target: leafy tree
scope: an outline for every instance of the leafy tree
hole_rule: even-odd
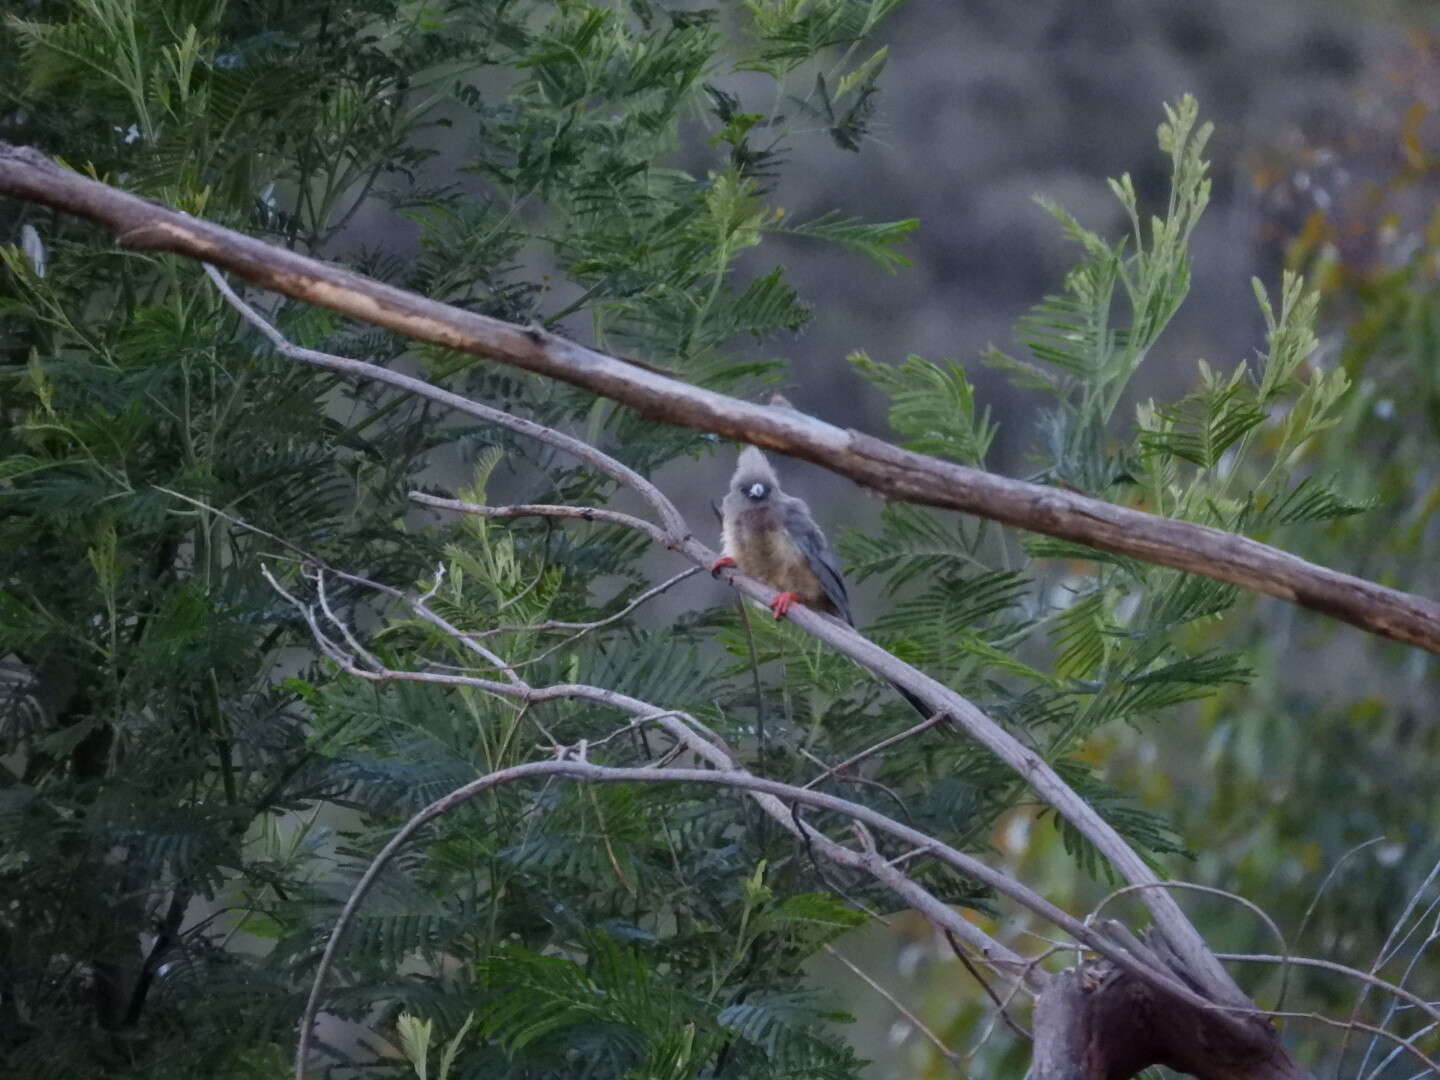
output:
[[[424,726],[380,715],[372,698],[341,724],[302,625],[261,576],[262,555],[305,556],[408,581],[438,556],[428,537],[405,528],[403,492],[442,444],[489,463],[497,432],[451,424],[420,403],[301,369],[252,343],[192,263],[120,251],[73,220],[6,203],[2,392],[8,427],[0,438],[0,653],[10,658],[0,733],[4,755],[0,1018],[5,1058],[28,1075],[246,1074],[269,1070],[296,1014],[296,987],[347,861],[397,808],[504,749],[500,728],[474,739],[484,703],[415,696]],[[892,246],[912,225],[873,226],[836,217],[794,224],[763,203],[797,117],[819,117],[838,146],[859,147],[884,59],[853,51],[894,2],[755,5],[742,29],[689,5],[473,2],[423,9],[381,1],[315,5],[90,0],[27,5],[3,24],[3,131],[139,192],[307,253],[354,251],[352,266],[486,314],[563,326],[587,316],[596,338],[680,366],[705,385],[737,385],[766,369],[720,362],[727,341],[798,328],[809,316],[778,268],[738,284],[730,266],[769,232],[806,234],[894,264]],[[374,982],[355,992],[351,1015],[437,987],[397,976],[403,959],[469,944],[476,985],[553,976],[538,952],[505,952],[500,943],[535,943],[551,912],[482,901],[478,873],[440,858],[396,900],[423,909],[379,924],[357,963]],[[699,444],[594,412],[581,398],[284,304],[270,313],[295,341],[385,363],[412,362],[545,423],[608,425],[636,461],[653,464]],[[637,580],[635,543],[535,533],[488,552],[518,571],[539,567],[534,597],[517,596],[516,617],[569,592],[574,616],[624,602],[587,599],[584,583],[600,572]],[[593,479],[501,437],[515,475],[558,498],[603,498]],[[414,223],[420,251],[409,261],[353,241],[355,221],[380,209]],[[634,945],[616,931],[609,970],[657,1007],[685,1000],[638,966]],[[772,107],[747,113],[724,79],[742,69],[762,71],[779,91]],[[747,902],[737,881],[698,956],[731,951],[723,931]],[[691,118],[703,118],[711,143],[691,152],[698,175],[677,166]],[[326,804],[361,812],[337,833],[314,813]],[[619,1030],[619,1015],[594,1018],[597,1046]],[[777,1016],[808,1017],[800,998],[776,999]],[[622,1032],[600,1072],[633,1057]],[[339,612],[363,611],[351,589],[330,597]],[[771,1026],[757,1012],[746,1021],[762,1045]],[[697,1045],[716,1053],[714,1023]]]
[[[1191,877],[1257,898],[1289,934],[1292,949],[1381,973],[1408,986],[1424,985],[1430,934],[1424,915],[1434,901],[1436,790],[1431,778],[1436,736],[1423,704],[1434,697],[1434,672],[1417,652],[1346,634],[1323,622],[1298,621],[1280,605],[1247,601],[1213,639],[1245,652],[1256,675],[1248,686],[1229,688],[1195,710],[1194,723],[1181,730],[1139,731],[1117,742],[1111,775],[1123,786],[1149,789],[1151,802],[1164,803],[1198,856]],[[1307,143],[1255,149],[1267,228],[1279,242],[1276,260],[1306,275],[1318,291],[1320,349],[1304,362],[1317,377],[1350,383],[1329,412],[1330,424],[1283,462],[1304,490],[1365,511],[1321,521],[1267,514],[1258,535],[1306,558],[1434,596],[1435,493],[1428,464],[1437,454],[1433,197],[1438,175],[1430,153],[1425,89],[1440,56],[1434,36],[1417,30],[1356,95],[1368,102],[1363,119]],[[1347,1014],[1358,994],[1346,981],[1296,971],[1289,982],[1318,1006]],[[1244,912],[1217,909],[1209,913],[1215,936],[1241,950],[1268,951],[1263,932]],[[1357,1034],[1337,1070],[1375,1069],[1392,1048]],[[1396,1059],[1378,1075],[1410,1075]],[[1275,441],[1261,429],[1261,446]]]
[[[4,931],[7,1050],[30,1070],[260,1074],[275,1070],[319,947],[362,865],[369,894],[337,948],[326,1012],[393,1035],[393,1057],[371,1060],[331,1039],[324,1059],[427,1074],[435,1041],[443,1076],[850,1076],[860,1063],[826,1026],[840,1017],[801,965],[895,896],[868,859],[984,921],[999,917],[1004,883],[965,856],[991,854],[999,825],[1036,812],[1018,775],[977,744],[908,715],[901,700],[794,626],[722,607],[659,624],[646,602],[689,575],[653,587],[645,536],[618,523],[619,475],[706,452],[705,436],[650,424],[555,382],[353,328],[289,303],[264,312],[293,342],[420,369],[494,408],[492,423],[458,422],[370,380],[354,387],[281,361],[198,276],[170,257],[116,255],[75,225],[14,209],[7,391],[5,637],[17,676],[9,704]],[[569,333],[705,388],[753,394],[776,370],[745,355],[746,341],[799,327],[809,315],[782,274],[736,261],[776,231],[841,244],[893,270],[909,222],[875,225],[833,215],[793,224],[766,202],[794,124],[816,124],[843,151],[860,146],[886,56],[860,45],[894,0],[754,0],[736,23],[689,5],[483,2],[416,8],[165,10],[94,0],[68,19],[42,9],[7,25],[26,62],[4,74],[26,103],[9,124],[65,133],[98,173],[307,252],[332,251],[357,211],[379,201],[417,224],[419,255],[408,263],[362,253],[357,267],[472,311]],[[1118,420],[1127,391],[1189,288],[1187,243],[1210,193],[1197,105],[1183,99],[1159,130],[1173,173],[1168,206],[1146,220],[1128,177],[1113,183],[1133,230],[1113,243],[1051,208],[1081,252],[1077,268],[1021,325],[1029,357],[987,357],[1048,399],[1036,471],[1045,483],[1236,534],[1355,516],[1366,504],[1294,468],[1344,416],[1347,373],[1308,366],[1317,302],[1294,276],[1256,295],[1269,332],[1264,352],[1227,375],[1201,363],[1195,392]],[[1147,728],[1252,680],[1255,653],[1223,640],[1235,586],[1049,538],[1012,546],[992,528],[903,507],[886,511],[878,534],[843,539],[853,576],[882,578],[894,604],[870,631],[892,651],[977,703],[1156,868],[1188,856],[1183,839],[1096,768],[1096,742],[1124,725]],[[795,808],[784,825],[753,800],[700,787],[559,782],[595,758],[632,774],[698,748],[700,740],[770,780],[843,796],[856,810],[901,816],[955,858],[864,833],[847,849],[844,818]],[[851,362],[891,397],[891,426],[916,449],[979,466],[995,429],[956,362]],[[403,517],[404,493],[442,442],[459,449],[472,516],[434,530]],[[545,783],[494,785],[432,817],[420,846],[386,845],[401,820],[483,776],[537,776],[552,765]],[[1121,879],[1087,828],[1056,816],[1055,836],[1097,890]],[[970,1060],[999,1074],[1018,1071],[1023,1045],[978,1037]],[[738,92],[737,71],[768,79],[776,104],[750,113]],[[426,137],[474,131],[463,162],[432,160]],[[945,1022],[947,1037],[972,1029],[980,1006],[964,1001]],[[257,961],[228,946],[241,926],[269,944]],[[577,507],[569,517],[486,505]],[[75,1020],[95,1016],[101,1033],[75,1040]],[[553,451],[581,431],[578,460]],[[648,726],[682,711],[687,729]]]

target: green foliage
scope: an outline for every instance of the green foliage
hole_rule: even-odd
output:
[[[982,566],[978,557],[981,540],[977,529],[968,531],[965,520],[947,520],[908,504],[890,504],[883,509],[881,529],[872,536],[851,530],[842,536],[842,547],[848,568],[855,579],[862,581],[878,573],[888,573],[891,586],[897,589],[916,579],[938,573],[948,568],[957,570]]]
[[[402,1052],[411,1064],[420,1080],[429,1080],[429,1049],[434,1026],[432,1021],[420,1019],[408,1013],[403,1013],[396,1019],[396,1029]],[[456,1033],[443,1047],[436,1072],[436,1080],[447,1080],[457,1052],[474,1021],[475,1014],[471,1013]]]
[[[404,397],[302,370],[263,347],[188,264],[118,250],[75,222],[6,204],[0,313],[0,654],[19,671],[0,707],[0,1004],[6,1060],[33,1076],[266,1075],[283,1059],[307,977],[350,885],[403,818],[470,779],[583,741],[597,761],[648,765],[672,749],[665,734],[604,704],[571,698],[524,706],[473,687],[338,680],[261,570],[310,599],[319,565],[430,593],[433,610],[476,638],[459,638],[359,587],[328,584],[324,598],[370,654],[395,667],[497,677],[494,654],[538,686],[586,682],[693,715],[763,772],[898,814],[961,850],[990,853],[1004,824],[1035,815],[1017,778],[971,742],[933,729],[843,773],[824,769],[915,723],[901,700],[785,623],[722,607],[672,621],[626,610],[651,581],[644,539],[605,523],[471,518],[434,530],[407,523],[405,496],[440,448],[471,472],[469,499],[604,505],[614,483],[510,432],[444,418]],[[465,0],[436,8],[88,0],[33,5],[0,36],[8,137],[35,138],[79,168],[268,239],[331,258],[478,313],[556,328],[712,388],[748,394],[775,375],[755,344],[801,328],[811,311],[759,248],[776,233],[832,244],[893,273],[914,220],[872,224],[835,212],[795,224],[768,201],[799,126],[853,152],[865,139],[887,57],[862,42],[899,0],[753,0],[734,14],[679,4]],[[376,1071],[462,1077],[853,1077],[861,1065],[827,1027],[845,1018],[805,982],[805,961],[892,898],[869,879],[826,867],[735,793],[557,782],[498,788],[434,822],[378,883],[341,950],[327,1012],[392,1033],[401,1055]],[[1267,350],[1227,376],[1201,363],[1198,389],[1178,402],[1139,405],[1133,429],[1115,420],[1129,386],[1189,288],[1187,241],[1208,198],[1204,126],[1187,98],[1159,130],[1174,173],[1166,209],[1144,222],[1128,177],[1114,183],[1132,234],[1111,243],[1050,207],[1081,253],[1078,267],[1020,326],[1029,358],[988,358],[1048,395],[1041,479],[1218,528],[1269,532],[1358,514],[1350,482],[1291,478],[1322,436],[1353,421],[1344,370],[1309,370],[1316,300],[1287,275],[1276,309],[1258,286]],[[875,535],[842,538],[856,580],[878,579],[894,599],[873,635],[975,701],[1060,770],[1157,867],[1186,847],[1163,819],[1107,781],[1092,749],[1122,724],[1144,732],[1252,677],[1250,659],[1218,638],[1233,588],[1047,539],[1026,542],[1024,563],[988,528],[894,506]],[[709,445],[561,386],[278,303],[267,311],[297,343],[424,371],[515,415],[577,432],[644,472]],[[912,357],[895,367],[855,355],[851,364],[891,398],[891,425],[914,448],[980,465],[996,432],[960,365]],[[415,226],[414,258],[342,243],[353,220],[387,209]],[[990,914],[994,899],[979,885],[918,859],[908,869],[944,900]],[[1111,872],[1082,838],[1062,824],[1059,839],[1075,864],[1101,880]],[[848,823],[807,811],[806,822],[849,842]]]
[[[1210,188],[1203,151],[1211,132],[1210,124],[1198,125],[1198,105],[1188,96],[1176,108],[1167,107],[1167,120],[1159,129],[1159,144],[1172,160],[1171,194],[1165,213],[1151,217],[1146,230],[1129,175],[1111,181],[1110,187],[1130,218],[1132,234],[1112,244],[1084,227],[1060,207],[1045,199],[1039,200],[1082,251],[1081,262],[1066,276],[1063,293],[1048,297],[1021,321],[1017,334],[1039,365],[1015,359],[993,348],[986,361],[1016,374],[1020,383],[1049,390],[1058,402],[1051,416],[1050,452],[1044,475],[1049,480],[1099,495],[1125,475],[1125,469],[1103,455],[1104,434],[1127,386],[1187,294],[1189,286],[1188,239],[1208,201]],[[1126,321],[1115,326],[1116,302],[1123,301]]]
[[[275,355],[227,308],[192,263],[125,251],[75,220],[7,202],[0,214],[0,653],[6,665],[0,734],[0,1060],[27,1076],[272,1075],[286,1054],[304,983],[345,887],[402,817],[483,772],[532,756],[537,739],[597,738],[615,719],[596,706],[558,705],[529,716],[477,691],[351,684],[317,661],[307,626],[261,574],[299,589],[302,562],[348,568],[401,587],[446,567],[435,609],[469,627],[615,617],[644,588],[644,539],[614,528],[468,522],[443,535],[408,527],[405,496],[441,447],[487,482],[549,502],[604,503],[614,485],[526,439],[442,417],[403,396],[311,372]],[[774,371],[739,350],[803,326],[811,314],[779,266],[735,267],[776,233],[807,237],[894,270],[913,222],[872,223],[835,213],[794,223],[767,202],[798,123],[852,152],[865,140],[885,53],[853,54],[895,0],[754,5],[740,25],[689,4],[466,0],[422,9],[376,0],[340,5],[40,0],[0,23],[1,134],[138,193],[486,315],[558,328],[725,390],[752,390]],[[500,792],[452,819],[380,883],[341,953],[335,1015],[390,1026],[419,1075],[583,1075],[853,1076],[856,1062],[818,1027],[832,1015],[801,988],[799,962],[855,918],[791,864],[774,885],[747,887],[767,845],[745,838],[746,806],[640,788]],[[291,341],[382,363],[409,363],[508,412],[587,434],[643,469],[704,446],[692,434],[659,430],[575,392],[285,303],[261,304]],[[518,628],[488,641],[538,682],[583,679],[713,715],[735,696],[698,628],[659,641],[631,617],[585,635]],[[476,659],[431,626],[381,610],[363,589],[337,585],[326,599],[377,656]],[[413,259],[370,247],[355,225],[389,211],[416,228]],[[642,761],[651,732],[614,740],[620,757]]]
[[[1353,650],[1385,654],[1408,686],[1424,678],[1391,645],[1324,644],[1333,671],[1318,671],[1311,649],[1324,640],[1324,625],[1281,605],[1252,605],[1232,586],[1045,536],[1023,539],[1024,565],[980,528],[913,508],[887,508],[878,534],[845,536],[843,548],[857,577],[878,576],[894,599],[874,628],[879,639],[973,698],[1038,750],[1160,872],[1184,858],[1184,876],[1234,890],[1260,901],[1283,897],[1286,928],[1309,923],[1315,883],[1354,845],[1404,822],[1406,867],[1386,876],[1381,893],[1350,890],[1321,904],[1325,950],[1365,938],[1373,947],[1349,954],[1346,962],[1368,967],[1409,894],[1434,899],[1421,877],[1435,864],[1434,842],[1425,841],[1434,801],[1406,787],[1418,745],[1403,701],[1390,710]],[[1130,426],[1116,420],[1130,384],[1189,288],[1186,242],[1209,195],[1202,149],[1209,133],[1188,98],[1169,111],[1159,137],[1173,170],[1169,204],[1145,226],[1128,179],[1111,183],[1133,226],[1127,239],[1112,243],[1047,205],[1081,254],[1060,295],[1046,298],[1018,327],[1028,357],[992,351],[984,358],[1053,402],[1040,420],[1038,479],[1143,509],[1313,553],[1326,565],[1355,566],[1415,589],[1430,573],[1424,546],[1440,501],[1429,488],[1410,486],[1434,432],[1427,337],[1434,289],[1414,293],[1415,267],[1434,256],[1432,246],[1384,290],[1386,311],[1425,312],[1386,323],[1386,333],[1351,344],[1341,365],[1317,354],[1318,296],[1287,270],[1276,297],[1254,282],[1267,342],[1254,358],[1224,371],[1200,360],[1196,387],[1176,402],[1139,402]],[[943,387],[914,359],[895,369],[861,358],[862,369],[888,391],[895,430],[961,462],[975,408],[968,395],[954,397],[947,419],[959,428],[948,449],[936,437]],[[946,796],[956,810],[985,829],[1016,807],[1023,790],[982,761],[954,763]],[[1042,810],[1055,823],[1065,860],[1106,884],[1116,884],[1114,872],[1073,826]],[[1216,921],[1253,951],[1266,949],[1248,913]],[[1244,837],[1238,865],[1217,837]],[[1351,386],[1367,367],[1385,373],[1368,378],[1357,397]],[[1336,687],[1358,683],[1349,703],[1337,704]],[[1350,999],[1325,990],[1321,1000],[1346,1010]],[[907,790],[892,772],[884,778],[894,791]],[[1389,1048],[1372,1042],[1372,1063]]]
[[[1213,646],[1245,649],[1256,675],[1250,685],[1229,687],[1195,711],[1195,724],[1167,734],[1135,733],[1124,753],[1138,764],[1114,775],[1121,786],[1152,785],[1168,790],[1176,824],[1199,855],[1192,877],[1257,899],[1287,934],[1292,950],[1367,969],[1390,970],[1412,990],[1424,988],[1428,965],[1413,949],[1429,932],[1415,932],[1415,915],[1433,905],[1439,848],[1432,824],[1440,810],[1433,778],[1438,732],[1422,719],[1435,692],[1435,670],[1419,653],[1261,600],[1213,632]],[[1276,157],[1275,184],[1291,188],[1315,178],[1309,163],[1326,154],[1330,171],[1317,187],[1335,200],[1298,223],[1265,221],[1286,246],[1286,263],[1317,286],[1319,353],[1304,334],[1275,341],[1287,301],[1267,315],[1274,377],[1248,378],[1256,398],[1276,386],[1296,429],[1272,423],[1248,437],[1250,468],[1233,480],[1225,513],[1236,513],[1242,529],[1310,560],[1423,595],[1435,596],[1436,489],[1430,464],[1438,454],[1436,326],[1440,303],[1433,274],[1438,242],[1431,201],[1410,205],[1415,190],[1433,191],[1437,173],[1433,157],[1404,155],[1424,111],[1420,72],[1433,72],[1435,39],[1422,33],[1412,43],[1418,63],[1329,145],[1307,145],[1305,161]],[[1290,1032],[1288,1038],[1343,1075],[1411,1076],[1385,1040],[1352,1037],[1344,1057],[1322,1033]],[[1291,999],[1323,1013],[1350,1013],[1354,988],[1304,978],[1291,981]],[[1237,951],[1268,948],[1249,913],[1214,911],[1212,938]],[[1350,203],[1334,175],[1368,170],[1364,203]],[[1407,1032],[1402,1011],[1376,1005],[1373,1022]],[[1204,850],[1215,836],[1244,839],[1224,852]],[[1307,441],[1296,437],[1319,421],[1320,430]]]
[[[1240,532],[1298,518],[1345,516],[1365,508],[1310,478],[1295,483],[1289,469],[1334,419],[1346,385],[1343,371],[1301,373],[1314,345],[1315,297],[1287,275],[1278,314],[1257,282],[1257,294],[1268,329],[1268,352],[1223,376],[1201,361],[1199,389],[1175,404],[1141,404],[1133,429],[1119,431],[1112,418],[1127,387],[1186,294],[1189,280],[1187,241],[1209,196],[1203,151],[1210,130],[1188,97],[1169,110],[1158,139],[1174,170],[1165,212],[1143,222],[1129,178],[1111,184],[1132,223],[1131,235],[1113,244],[1081,226],[1060,208],[1046,205],[1082,253],[1061,295],[1046,298],[1019,326],[1031,356],[1023,361],[994,351],[988,358],[1055,402],[1042,421],[1043,479],[1176,517]],[[878,535],[846,534],[842,546],[858,578],[880,575],[895,599],[873,628],[877,638],[1015,725],[1149,859],[1184,850],[1160,819],[1117,796],[1075,755],[1117,720],[1148,730],[1177,705],[1209,697],[1252,676],[1245,655],[1209,646],[1210,626],[1237,602],[1236,590],[1216,582],[1050,538],[1028,538],[1025,568],[992,567],[998,553],[982,531],[915,508],[887,508]],[[892,398],[891,424],[917,448],[977,463],[993,434],[960,368],[913,359],[891,368],[862,356],[852,360]],[[984,820],[995,821],[1012,805],[1017,789],[999,772],[979,759],[961,766],[986,777],[996,795]],[[1109,880],[1110,872],[1074,830],[1061,823],[1065,846],[1082,868]],[[1041,560],[1062,560],[1059,571]]]
[[[966,464],[981,465],[997,430],[989,419],[988,408],[977,415],[973,389],[960,366],[951,360],[943,367],[913,355],[897,368],[877,363],[863,353],[855,353],[848,359],[869,381],[887,393],[891,400],[889,419],[891,426],[909,440],[904,445],[916,451],[954,459]]]

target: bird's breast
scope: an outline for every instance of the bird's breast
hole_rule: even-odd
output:
[[[809,605],[829,610],[820,582],[811,570],[803,553],[791,538],[771,506],[742,509],[726,523],[724,540],[726,553],[732,557],[743,572],[768,584],[777,590],[793,592]]]

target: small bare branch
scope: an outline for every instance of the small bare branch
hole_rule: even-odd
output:
[[[1283,955],[1218,953],[1217,958],[1227,961],[1253,963],[1272,963],[1321,969],[1346,976],[1398,997],[1423,1012],[1434,1021],[1440,1024],[1440,1008],[1416,994],[1368,972],[1335,962],[1314,958]]]
[[[961,1056],[947,1046],[923,1021],[904,1005],[887,989],[875,979],[828,943],[823,943],[822,949],[837,960],[892,1006],[914,1029],[922,1034],[948,1062],[958,1067],[962,1061]]]
[[[887,738],[830,767],[805,784],[804,787],[811,788],[877,754],[943,723],[946,718],[943,714],[938,714],[905,730]]]
[[[410,492],[409,497],[412,501],[429,506],[477,516],[501,519],[536,516],[572,519],[620,525],[643,532],[661,546],[669,546],[671,541],[664,532],[652,524],[634,516],[601,508],[543,504],[527,504],[503,506],[491,506],[435,496],[420,492]]]
[[[205,260],[205,272],[230,305],[283,355],[310,365],[387,384],[447,406],[457,411],[534,438],[571,454],[642,495],[658,513],[668,529],[674,532],[683,531],[683,522],[673,504],[645,478],[614,459],[599,453],[583,441],[525,419],[484,405],[414,377],[361,361],[294,345],[269,322],[236,294],[212,263],[224,265],[224,259]],[[4,144],[0,144],[0,185],[3,185]],[[180,215],[182,221],[198,224],[197,220]]]
[[[662,594],[675,585],[699,573],[701,568],[692,566],[644,592],[616,613],[599,620],[584,622],[549,620],[533,624],[510,624],[497,626],[481,631],[465,631],[463,636],[475,640],[482,640],[494,636],[513,633],[544,633],[560,631],[579,631],[575,635],[565,640],[559,647],[564,646],[595,630],[622,620],[651,599]]]

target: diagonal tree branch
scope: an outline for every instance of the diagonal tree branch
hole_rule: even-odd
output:
[[[733,437],[816,463],[894,499],[955,510],[1205,576],[1294,603],[1386,637],[1440,653],[1440,603],[1322,567],[1256,541],[1202,525],[1159,517],[1058,489],[1015,480],[904,450],[859,432],[845,430],[788,409],[756,405],[693,386],[560,338],[537,327],[523,328],[424,298],[168,209],[61,167],[36,150],[0,142],[0,192],[85,217],[114,232],[124,246],[172,252],[218,265],[257,285],[405,335],[568,382],[629,406],[656,420]],[[399,386],[423,381],[371,367],[365,375]]]
[[[1127,881],[1138,886],[1158,884],[1157,877],[1107,821],[1065,783],[1050,765],[961,695],[899,660],[843,623],[799,605],[790,612],[791,621],[869,671],[909,690],[1016,771],[1037,794],[1085,835]],[[318,366],[392,381],[411,391],[437,401],[461,403],[457,408],[564,450],[638,492],[653,508],[665,528],[640,520],[610,520],[639,529],[658,544],[683,555],[699,567],[713,566],[717,553],[695,540],[679,510],[659,489],[595,447],[557,431],[372,365],[295,346],[233,292],[213,267],[206,268],[224,296],[284,354]],[[1218,1001],[1244,1007],[1249,1001],[1217,960],[1168,891],[1146,887],[1140,895],[1160,932],[1194,978]],[[729,583],[743,594],[768,605],[776,595],[773,589],[730,568],[724,572]],[[438,626],[444,622],[423,604],[404,598],[396,589],[369,583],[407,604],[422,618]],[[483,655],[517,686],[521,680],[475,640],[466,638],[465,647]],[[585,508],[530,506],[527,513],[584,517]],[[497,509],[448,499],[447,508],[491,517]],[[311,630],[322,646],[329,645],[326,632],[312,619]],[[333,573],[359,583],[364,581],[331,569]]]
[[[802,605],[794,606],[786,618],[865,669],[912,692],[937,713],[945,714],[961,729],[1013,769],[1044,800],[1088,838],[1126,880],[1137,886],[1158,886],[1158,877],[1110,825],[1062,779],[1048,763],[961,695],[890,654],[846,624]],[[1247,1000],[1205,945],[1202,938],[1166,890],[1146,887],[1140,894],[1160,932],[1185,963],[1188,971],[1219,1001],[1236,1006]],[[776,590],[729,567],[720,573],[737,591],[763,604],[773,602]],[[711,566],[718,554],[689,536],[667,538],[666,545],[700,566]],[[486,513],[490,509],[452,500],[449,507],[464,512]]]

